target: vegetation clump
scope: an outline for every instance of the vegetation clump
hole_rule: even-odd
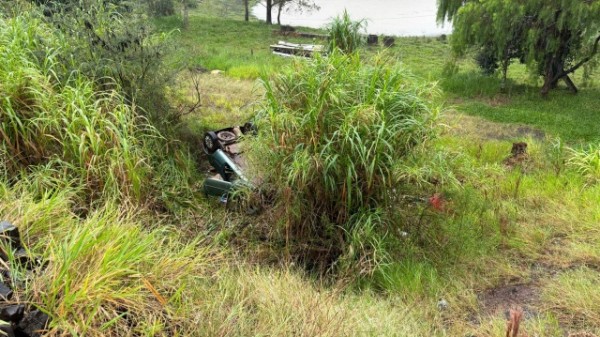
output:
[[[380,262],[385,253],[380,244],[391,218],[390,209],[398,181],[394,170],[408,155],[434,135],[434,123],[439,109],[429,101],[436,91],[429,85],[421,86],[405,71],[379,60],[370,65],[365,64],[357,54],[347,55],[335,52],[326,58],[318,57],[312,61],[295,63],[294,67],[275,77],[272,82],[264,81],[266,99],[261,112],[264,148],[260,155],[265,163],[270,163],[268,180],[276,190],[278,207],[282,212],[283,228],[288,245],[309,263],[321,263],[326,266],[343,256],[346,261]]]
[[[115,90],[98,91],[95,84],[84,75],[75,73],[65,80],[56,75],[62,70],[60,60],[64,40],[46,32],[52,28],[31,16],[0,20],[0,56],[4,61],[0,66],[0,92],[4,98],[0,103],[0,129],[3,141],[0,147],[0,155],[4,164],[2,177],[13,181],[24,178],[37,181],[40,193],[66,186],[78,186],[81,190],[79,205],[88,208],[94,200],[128,200],[140,202],[159,202],[161,209],[169,197],[170,184],[177,180],[177,195],[188,193],[185,175],[176,174],[189,163],[182,152],[180,164],[159,158],[155,153],[163,146],[160,134],[146,119]],[[35,56],[38,51],[43,51],[44,59],[39,61]],[[156,195],[157,189],[162,190]]]
[[[589,182],[594,183],[600,181],[600,143],[590,143],[587,148],[581,149],[570,149],[571,155],[567,162],[569,166],[584,176]]]
[[[328,42],[328,47],[331,52],[338,49],[344,53],[352,53],[356,51],[367,42],[366,41],[364,29],[366,24],[364,20],[353,21],[346,10],[342,15],[334,18],[327,28]]]

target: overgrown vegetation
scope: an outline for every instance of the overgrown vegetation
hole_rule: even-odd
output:
[[[63,50],[55,55],[56,60],[54,70],[57,78],[65,83],[76,72],[95,82],[97,90],[115,90],[122,94],[128,103],[134,103],[143,108],[142,112],[155,123],[161,122],[165,125],[177,122],[177,114],[172,111],[165,97],[165,89],[171,82],[174,72],[163,65],[163,58],[170,47],[168,42],[169,32],[157,33],[148,21],[143,5],[119,1],[111,2],[96,0],[88,0],[81,2],[50,3],[39,7],[45,13],[43,20],[55,27],[49,27],[53,39],[60,42]],[[29,15],[40,16],[38,11],[33,11]]]
[[[180,162],[169,162],[159,157],[158,153],[168,151],[164,139],[145,119],[134,105],[130,105],[114,88],[99,92],[97,85],[82,74],[75,72],[66,78],[59,76],[64,69],[60,61],[65,57],[64,52],[69,50],[62,39],[46,32],[53,30],[34,16],[25,15],[12,19],[4,19],[0,31],[0,54],[4,61],[0,67],[0,81],[5,84],[0,89],[4,98],[0,106],[3,140],[1,153],[4,166],[3,178],[14,181],[27,179],[35,181],[40,194],[70,186],[82,189],[77,206],[87,209],[97,200],[134,201],[138,203],[155,203],[157,207],[162,208],[175,201],[184,203],[191,193],[186,176],[178,176],[176,171],[185,170],[190,161],[184,152],[179,153]],[[41,51],[44,58],[40,60],[34,56]]]
[[[328,40],[328,47],[331,52],[337,49],[344,53],[352,53],[357,51],[365,42],[365,36],[364,38],[366,23],[364,20],[358,21],[353,21],[346,10],[342,15],[334,18],[327,28]]]
[[[360,260],[379,262],[387,255],[376,245],[386,233],[387,224],[393,221],[389,208],[396,195],[394,190],[399,182],[393,171],[410,153],[433,135],[434,121],[439,109],[427,101],[436,93],[432,88],[416,84],[411,75],[380,60],[366,66],[357,54],[347,56],[335,51],[326,58],[318,57],[313,61],[297,61],[291,69],[275,77],[272,83],[265,79],[266,100],[262,112],[264,137],[259,143],[265,145],[259,156],[266,162],[269,182],[277,190],[275,199],[282,210],[282,234],[291,250],[301,249],[299,256],[309,264],[330,263],[342,255],[351,266]]]
[[[558,91],[548,101],[540,98],[523,65],[511,65],[512,80],[507,82],[506,94],[498,95],[501,78],[481,76],[471,61],[454,63],[460,71],[443,73],[450,51],[445,41],[431,38],[400,38],[382,54],[361,49],[361,55],[334,53],[328,58],[292,62],[267,55],[269,42],[278,39],[266,25],[217,18],[205,10],[232,3],[207,0],[190,17],[189,30],[171,35],[180,49],[163,49],[173,71],[189,67],[177,76],[181,85],[161,88],[177,107],[199,98],[200,106],[182,119],[193,143],[195,134],[239,123],[259,111],[260,137],[246,140],[254,148],[257,166],[266,209],[259,217],[222,209],[218,202],[192,193],[201,180],[186,150],[157,128],[152,114],[138,108],[150,101],[105,76],[110,59],[88,59],[102,66],[97,73],[75,62],[97,47],[85,45],[96,40],[89,31],[69,36],[56,24],[26,10],[10,12],[15,18],[0,17],[0,71],[2,159],[0,182],[0,217],[18,225],[29,253],[47,262],[31,272],[23,270],[12,251],[9,255],[10,278],[1,272],[0,281],[18,284],[15,299],[33,304],[52,316],[49,335],[344,336],[497,336],[506,334],[505,311],[515,303],[527,311],[520,330],[528,335],[556,336],[583,331],[599,335],[597,266],[600,260],[598,158],[597,87],[584,88],[577,98]],[[510,161],[512,142],[527,141],[529,154]],[[181,26],[180,18],[169,17],[158,20],[165,33]],[[338,272],[326,276],[306,271],[305,266]],[[227,75],[203,73],[208,69],[225,69]],[[263,87],[245,79],[255,79],[263,71]],[[452,106],[438,116],[442,101]],[[114,35],[128,37],[118,24]],[[150,80],[164,73],[152,70]],[[462,112],[504,123],[491,122]],[[439,122],[446,127],[432,129]]]

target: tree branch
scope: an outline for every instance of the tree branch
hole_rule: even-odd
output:
[[[557,80],[575,71],[589,61],[596,55],[598,51],[598,47],[600,43],[600,34],[595,40],[594,45],[590,54],[575,65],[567,70],[564,71],[558,74],[556,78]]]

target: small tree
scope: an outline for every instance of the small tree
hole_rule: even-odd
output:
[[[94,80],[100,90],[107,90],[117,86],[127,100],[143,107],[151,118],[156,116],[155,120],[165,120],[164,112],[168,110],[168,103],[164,97],[164,87],[169,72],[162,63],[162,56],[167,50],[166,42],[168,35],[154,33],[152,27],[148,25],[140,7],[126,7],[126,3],[119,5],[113,5],[103,0],[88,0],[86,4],[73,2],[62,4],[53,4],[52,10],[47,19],[61,31],[69,47],[69,53],[62,54],[65,59],[61,60],[64,70],[59,76],[68,79],[72,73],[80,73]]]
[[[562,79],[574,93],[578,89],[568,76],[592,60],[597,53],[600,42],[600,0],[571,0],[557,1],[535,0],[488,0],[484,1],[462,0],[438,0],[438,21],[451,20],[454,27],[452,43],[455,51],[459,54],[463,54],[472,46],[485,48],[487,54],[502,63],[502,68],[505,75],[511,59],[518,58],[543,77],[544,83],[541,91],[544,96]]]
[[[158,16],[156,17],[175,15],[175,8],[173,0],[147,0],[148,7],[149,13],[153,16]]]

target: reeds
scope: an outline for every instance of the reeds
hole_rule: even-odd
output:
[[[321,259],[331,261],[343,255],[353,261],[366,261],[377,264],[386,254],[380,248],[388,218],[387,205],[396,185],[394,169],[408,154],[434,134],[433,126],[437,110],[428,100],[435,91],[428,85],[421,86],[406,72],[377,60],[371,65],[365,65],[357,54],[346,55],[335,51],[326,58],[318,57],[312,61],[296,62],[293,68],[276,77],[272,82],[265,81],[266,98],[262,112],[263,133],[261,142],[268,147],[261,154],[272,183],[279,194],[280,205],[285,215],[286,237],[301,241],[295,248],[302,247],[304,257],[312,261]]]
[[[365,20],[353,21],[346,10],[342,15],[334,18],[331,23],[327,27],[329,51],[337,49],[344,53],[352,53],[358,50],[365,42],[365,28],[366,24]]]

